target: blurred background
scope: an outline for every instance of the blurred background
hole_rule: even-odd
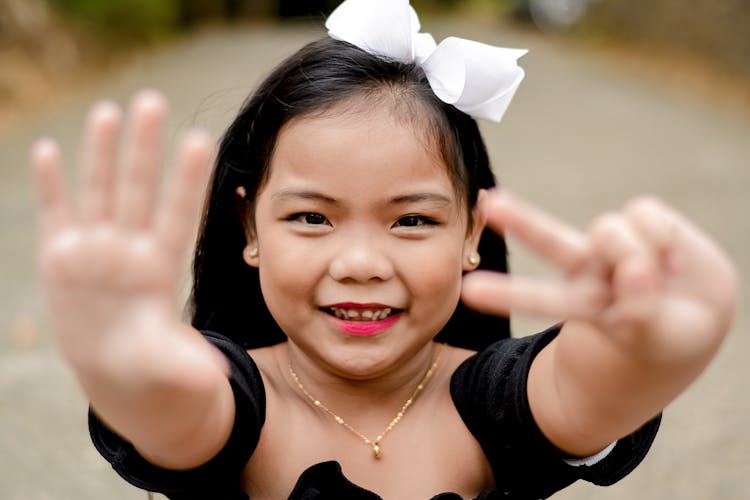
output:
[[[276,23],[285,20],[307,21],[316,24],[341,1],[334,0],[0,0],[0,113],[5,123],[29,102],[34,103],[47,92],[121,63],[124,57],[187,36],[202,28],[261,22]],[[498,23],[511,22],[519,26],[536,27],[540,32],[560,36],[594,46],[624,49],[631,58],[636,53],[658,65],[669,61],[664,73],[674,70],[674,66],[697,64],[704,70],[726,77],[750,78],[750,4],[745,0],[655,0],[635,3],[627,0],[417,0],[412,2],[422,15],[435,15],[450,18],[478,18]],[[747,92],[738,92],[740,100],[750,101]]]
[[[576,226],[584,227],[595,214],[620,207],[626,200],[645,192],[661,196],[714,235],[736,262],[744,279],[750,269],[750,3],[746,0],[650,0],[412,0],[422,20],[422,29],[439,40],[452,34],[496,45],[531,49],[520,62],[528,74],[502,124],[481,124],[499,181]],[[323,35],[322,22],[339,0],[0,0],[0,393],[0,499],[143,499],[146,495],[121,481],[91,447],[86,432],[86,402],[54,347],[34,273],[34,211],[26,159],[31,141],[46,134],[60,140],[68,167],[74,165],[81,124],[89,103],[104,96],[125,104],[134,91],[145,86],[161,89],[171,99],[170,138],[193,126],[202,126],[219,136],[246,97],[273,66],[307,42]],[[750,349],[750,304],[743,294],[733,332],[706,374],[665,412],[663,429],[645,463],[618,485],[605,489],[584,484],[576,485],[554,497],[565,499],[711,499],[744,500],[750,498]],[[553,272],[510,241],[513,272],[539,274]],[[523,336],[547,325],[547,321],[513,317],[514,335]]]

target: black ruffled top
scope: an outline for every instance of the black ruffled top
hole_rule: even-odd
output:
[[[602,485],[613,484],[634,469],[643,459],[655,437],[661,419],[657,417],[632,434],[622,439],[604,459],[592,466],[574,466],[567,463],[559,450],[546,440],[532,418],[526,394],[526,382],[530,365],[536,354],[557,335],[559,329],[553,328],[542,333],[517,339],[503,339],[469,358],[456,369],[451,378],[451,395],[457,410],[469,430],[480,444],[493,471],[496,489],[483,492],[474,500],[521,500],[546,498],[579,479]],[[111,430],[90,410],[89,426],[91,437],[98,451],[125,480],[142,489],[162,493],[172,500],[249,500],[240,485],[241,474],[257,444],[265,418],[265,391],[259,370],[242,346],[215,332],[202,333],[226,355],[231,365],[231,382],[236,404],[236,416],[234,428],[224,449],[208,463],[192,470],[178,471],[161,469],[144,460],[130,444]],[[311,465],[299,478],[290,496],[289,500],[377,500],[378,495],[351,482],[344,475],[338,462],[330,461]],[[456,500],[461,498],[457,493],[437,492],[431,500]]]

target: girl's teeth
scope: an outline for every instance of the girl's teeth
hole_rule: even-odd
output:
[[[331,308],[334,315],[340,319],[354,321],[378,321],[387,318],[391,313],[393,309],[389,308],[374,310],[367,309],[365,310],[353,309]]]

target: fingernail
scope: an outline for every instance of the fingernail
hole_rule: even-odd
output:
[[[151,108],[162,108],[167,106],[167,99],[160,91],[153,89],[142,89],[135,94],[132,101],[140,106]]]
[[[107,99],[99,101],[92,106],[90,113],[90,117],[98,122],[105,120],[110,121],[114,121],[119,120],[122,113],[120,107],[114,101]]]
[[[54,139],[47,137],[42,137],[34,142],[31,148],[31,154],[32,160],[36,162],[48,159],[58,153],[58,145]]]

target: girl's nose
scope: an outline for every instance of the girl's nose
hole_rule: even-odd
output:
[[[385,281],[391,278],[394,273],[392,261],[382,249],[368,238],[345,241],[331,262],[329,268],[329,273],[332,278],[338,281],[351,281],[363,283],[373,280]]]

